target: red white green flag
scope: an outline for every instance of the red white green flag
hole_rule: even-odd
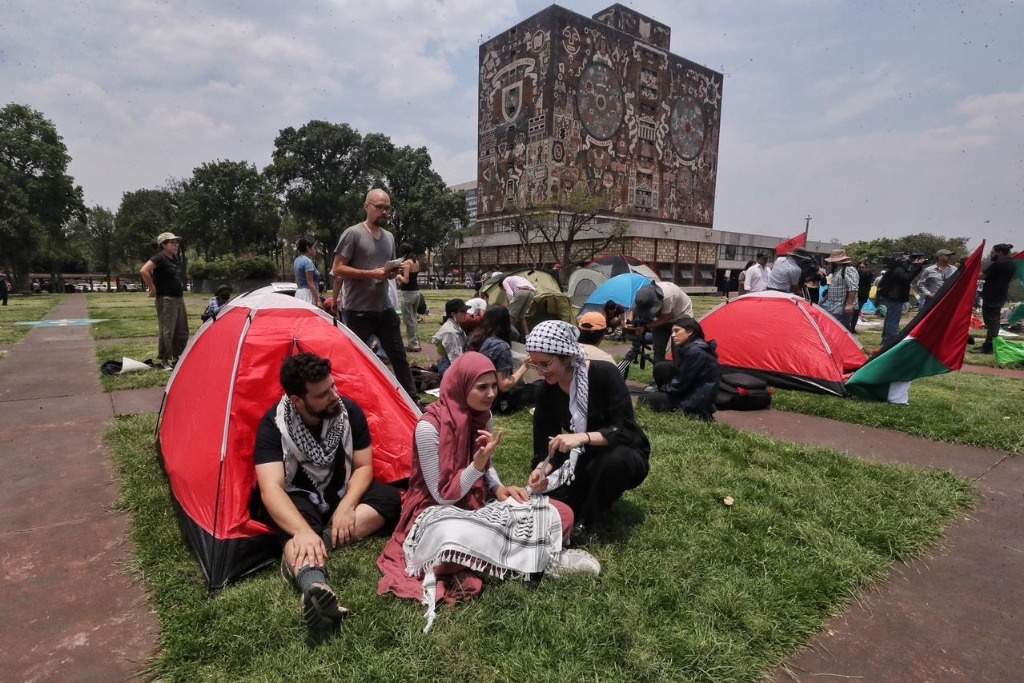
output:
[[[1017,275],[1022,286],[1024,286],[1024,250],[1013,256],[1017,271]],[[1024,303],[1021,303],[1012,311],[1008,319],[1008,323],[1012,324],[1024,321]]]
[[[887,401],[890,383],[904,382],[957,370],[962,367],[969,333],[974,298],[985,245],[983,241],[960,270],[953,274],[936,295],[937,301],[923,316],[919,316],[908,324],[893,343],[855,372],[845,385],[852,395],[882,401]]]

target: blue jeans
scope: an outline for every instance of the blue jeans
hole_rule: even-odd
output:
[[[883,327],[882,346],[898,336],[903,308],[903,302],[898,302],[886,299],[882,299],[881,303],[886,306],[886,314],[884,320]]]

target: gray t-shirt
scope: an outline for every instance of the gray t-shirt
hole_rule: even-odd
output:
[[[388,230],[382,228],[379,240],[374,238],[364,223],[360,223],[346,229],[341,236],[334,254],[345,258],[349,266],[362,270],[372,270],[383,267],[387,261],[394,258],[394,238]],[[388,280],[378,281],[370,279],[343,280],[341,308],[353,311],[382,311],[391,307],[388,297]]]

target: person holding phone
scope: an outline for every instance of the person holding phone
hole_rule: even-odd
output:
[[[389,282],[400,273],[402,260],[396,258],[394,236],[386,229],[392,209],[390,198],[383,189],[374,189],[367,194],[364,206],[367,215],[364,221],[344,230],[336,248],[332,270],[334,276],[333,295],[337,313],[341,314],[343,321],[368,347],[372,336],[378,337],[380,347],[390,361],[392,369],[398,381],[415,401],[418,397],[401,334],[401,320],[389,300]],[[345,286],[342,298],[342,281]]]

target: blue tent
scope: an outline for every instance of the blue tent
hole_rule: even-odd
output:
[[[636,293],[640,288],[653,282],[651,278],[635,273],[625,273],[613,277],[602,284],[587,298],[581,309],[581,314],[594,310],[600,311],[608,300],[612,300],[628,309],[632,307]]]

